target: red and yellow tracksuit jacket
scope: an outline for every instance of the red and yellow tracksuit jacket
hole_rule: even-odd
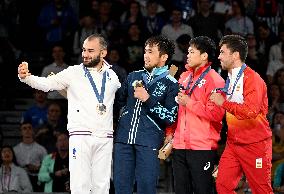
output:
[[[226,118],[228,126],[228,141],[232,143],[243,144],[249,144],[257,142],[266,139],[272,135],[267,118],[266,117],[268,110],[267,88],[265,83],[258,74],[254,73],[254,72],[250,67],[246,67],[242,76],[238,83],[232,96],[227,96],[227,100],[223,103],[222,107],[226,110]],[[236,78],[235,77],[236,73],[233,72],[232,75],[234,76],[230,78],[232,86]],[[233,71],[237,71],[240,69],[233,69]]]

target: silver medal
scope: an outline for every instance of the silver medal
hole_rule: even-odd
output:
[[[99,115],[104,115],[106,112],[106,107],[103,103],[99,103],[97,106],[97,110]]]

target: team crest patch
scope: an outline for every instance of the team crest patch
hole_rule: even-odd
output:
[[[256,168],[262,168],[262,158],[257,158],[256,161]]]
[[[198,85],[199,88],[201,88],[206,82],[205,78],[204,80],[203,78]]]
[[[236,91],[240,91],[241,86],[239,85],[236,86]]]

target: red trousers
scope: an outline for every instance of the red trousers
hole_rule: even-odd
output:
[[[271,184],[271,172],[272,146],[272,142],[271,138],[269,138],[260,142],[244,145],[235,144],[231,143],[227,143],[225,150],[221,157],[219,164],[218,177],[217,175],[216,185],[218,194],[235,194],[235,190],[244,172],[247,179],[253,194],[273,194]]]

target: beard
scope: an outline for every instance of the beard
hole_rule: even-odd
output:
[[[93,59],[88,63],[84,63],[85,66],[88,67],[96,67],[101,60],[100,59],[100,55],[99,55]]]
[[[149,72],[153,72],[151,71],[156,67],[157,67],[158,64],[154,65],[146,64],[144,64],[144,68]]]
[[[153,70],[153,67],[150,67],[148,66],[144,68],[146,69],[146,70],[150,72]]]

